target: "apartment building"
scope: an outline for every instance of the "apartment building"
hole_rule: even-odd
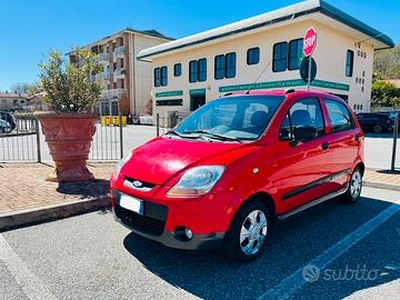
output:
[[[136,60],[136,56],[141,50],[171,41],[171,39],[154,30],[148,30],[142,31],[126,28],[126,29],[85,46],[97,54],[103,69],[101,73],[97,75],[97,79],[103,83],[104,89],[102,92],[99,103],[95,109],[103,115],[118,115],[120,111],[124,115],[132,114],[137,116],[145,114],[145,103],[151,99],[152,81],[152,67],[150,63]]]
[[[317,69],[316,76],[310,87],[327,91],[342,97],[357,111],[368,111],[370,106],[374,50],[394,47],[394,43],[389,37],[368,25],[322,0],[310,0],[217,28],[143,50],[138,55],[139,60],[153,62],[153,89],[155,112],[164,115],[171,111],[186,112],[192,111],[208,101],[220,97],[226,93],[254,89],[274,89],[307,88],[307,83],[301,79],[299,68],[303,57],[303,38],[307,30],[312,27],[317,33],[317,44],[312,56],[316,63]]]

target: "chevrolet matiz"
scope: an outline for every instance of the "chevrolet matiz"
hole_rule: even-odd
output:
[[[110,181],[113,210],[116,219],[137,234],[159,242],[169,247],[185,249],[204,249],[222,246],[230,257],[246,262],[252,260],[263,252],[272,223],[339,195],[352,204],[360,198],[364,170],[363,153],[364,136],[355,116],[345,101],[334,95],[325,92],[309,90],[289,90],[285,91],[252,91],[230,94],[209,102],[195,111],[173,129],[141,146],[120,162]]]

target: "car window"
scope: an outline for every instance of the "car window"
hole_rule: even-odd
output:
[[[245,141],[249,141],[258,139],[268,126],[271,119],[284,98],[283,96],[268,95],[252,96],[241,96],[228,97],[212,101],[198,109],[175,128],[175,133],[179,134],[180,138],[194,138],[206,135],[216,138],[218,133],[220,139],[222,134],[227,137]]]
[[[324,99],[325,104],[326,104],[331,125],[332,129],[332,132],[338,132],[350,129],[354,127],[354,122],[348,109],[344,104],[336,100],[330,99]],[[365,118],[366,120],[366,115]]]
[[[279,135],[281,139],[289,139],[293,138],[293,132],[296,127],[312,127],[316,129],[317,133],[317,137],[322,136],[325,132],[325,128],[320,104],[318,99],[314,98],[305,98],[296,102],[290,109],[282,123]]]

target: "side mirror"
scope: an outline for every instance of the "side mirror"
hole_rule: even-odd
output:
[[[307,141],[313,139],[317,137],[318,133],[315,127],[310,126],[306,126],[304,127],[298,127],[294,128],[294,139],[300,141]]]

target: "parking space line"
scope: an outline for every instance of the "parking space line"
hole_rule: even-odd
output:
[[[27,297],[32,300],[38,299],[39,300],[46,299],[51,300],[55,300],[57,299],[42,283],[28,268],[22,260],[14,251],[8,243],[0,233],[0,258],[5,264]]]
[[[396,213],[400,211],[400,205],[392,204],[392,205],[357,229],[334,245],[326,250],[320,255],[312,260],[307,264],[303,266],[287,277],[274,287],[259,297],[258,299],[287,299],[307,283],[305,275],[312,276],[315,274],[304,274],[304,270],[319,272],[325,268],[333,261],[339,257],[366,236]]]

